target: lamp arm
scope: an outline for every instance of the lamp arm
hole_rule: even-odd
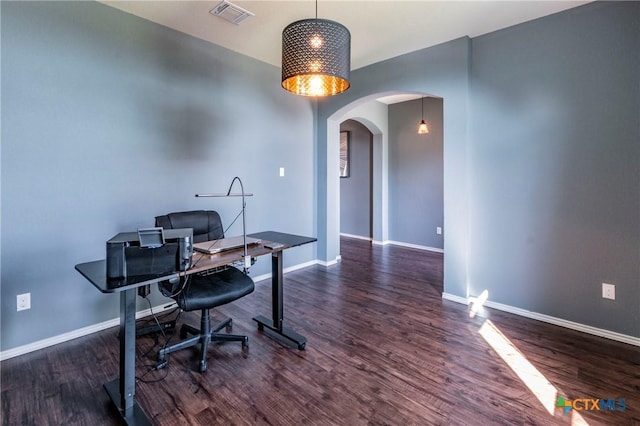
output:
[[[245,200],[245,194],[242,181],[238,176],[233,178],[228,190],[227,195],[228,197],[231,193],[232,188],[235,182],[238,181],[241,187],[242,203],[242,209],[243,231],[243,236],[244,258],[245,264],[244,268],[246,273],[247,267],[247,260],[248,252],[246,240],[246,228],[245,209],[246,205]]]
[[[244,271],[246,275],[248,269],[251,265],[251,260],[248,254],[247,244],[246,239],[246,228],[245,209],[246,207],[245,196],[253,196],[253,193],[245,193],[244,189],[243,184],[240,178],[236,176],[233,179],[226,194],[224,193],[210,193],[196,194],[195,197],[229,197],[242,196],[242,210],[243,242],[244,250],[243,254],[244,262]],[[241,193],[231,193],[232,188],[236,181],[238,181],[241,187]]]

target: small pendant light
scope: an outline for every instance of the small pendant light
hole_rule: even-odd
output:
[[[422,103],[422,119],[419,125],[418,130],[418,134],[428,134],[429,132],[428,126],[426,122],[424,120],[424,96],[421,101]]]
[[[307,96],[325,96],[338,94],[347,90],[350,86],[350,33],[348,29],[339,23],[329,20],[317,18],[317,0],[316,1],[316,18],[300,20],[289,24],[282,32],[282,87],[286,90],[298,95]]]

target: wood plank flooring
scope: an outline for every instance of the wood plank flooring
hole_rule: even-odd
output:
[[[390,246],[373,246],[365,241],[346,238],[342,240],[342,263],[330,267],[314,266],[285,275],[285,316],[288,326],[309,338],[305,352],[282,346],[257,330],[252,318],[256,314],[270,315],[270,281],[259,282],[254,294],[214,311],[214,320],[232,316],[236,333],[249,335],[250,349],[243,352],[237,343],[213,346],[209,351],[209,370],[204,374],[198,373],[195,353],[189,349],[170,355],[168,369],[148,372],[163,339],[150,336],[137,339],[137,401],[156,425],[479,425],[502,424],[562,425],[640,425],[640,348],[492,310],[471,318],[466,306],[442,300],[442,255],[413,249]],[[118,417],[101,385],[118,375],[118,342],[115,328],[1,362],[2,425],[118,425]],[[559,395],[571,400],[579,398],[625,398],[625,411],[564,411],[554,407]],[[199,325],[196,313],[182,314],[179,321]]]

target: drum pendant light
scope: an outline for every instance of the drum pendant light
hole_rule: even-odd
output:
[[[300,20],[289,24],[282,32],[282,87],[286,90],[298,95],[307,96],[324,96],[335,95],[345,91],[350,87],[350,32],[346,27],[334,21],[317,18],[317,0],[316,2],[316,18]]]

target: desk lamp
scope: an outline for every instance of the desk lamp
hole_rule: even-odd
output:
[[[236,176],[233,179],[226,194],[224,193],[214,193],[196,194],[195,197],[242,197],[242,206],[243,246],[244,250],[243,255],[244,272],[247,273],[248,269],[251,265],[251,258],[248,254],[246,239],[246,227],[245,210],[246,206],[245,197],[253,196],[253,193],[245,193],[242,182],[240,178]],[[241,193],[231,193],[233,186],[236,181],[238,181],[241,187]]]

